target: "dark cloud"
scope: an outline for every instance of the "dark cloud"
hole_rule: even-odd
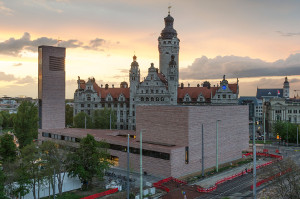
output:
[[[89,45],[84,45],[84,43],[80,41],[75,39],[71,39],[66,41],[59,41],[59,43],[58,44],[58,40],[46,37],[41,37],[37,39],[33,40],[31,40],[31,35],[27,32],[25,32],[23,36],[19,39],[11,38],[3,42],[0,42],[0,54],[3,54],[15,56],[20,56],[21,52],[24,50],[35,52],[37,51],[37,47],[41,45],[51,45],[49,46],[57,45],[68,48],[81,48],[99,51],[103,51],[104,50],[99,48],[106,42],[104,39],[97,38],[95,39],[90,41]]]
[[[282,36],[288,37],[295,36],[300,36],[300,32],[293,32],[295,33],[291,32],[285,33],[281,31],[275,31]]]
[[[266,62],[262,60],[258,59],[253,59],[248,57],[228,56],[219,56],[212,59],[208,59],[207,57],[203,56],[200,58],[195,59],[194,63],[186,68],[182,68],[180,71],[180,78],[183,80],[190,79],[194,80],[201,79],[220,79],[225,73],[227,78],[257,77],[270,76],[283,76],[300,75],[300,54],[291,54],[287,59],[283,60],[278,60],[274,62]]]

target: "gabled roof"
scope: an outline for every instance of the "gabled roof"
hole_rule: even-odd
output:
[[[167,84],[167,80],[163,74],[161,73],[157,73],[157,74],[161,81],[165,84]]]
[[[178,90],[178,98],[181,99],[187,94],[193,99],[191,100],[196,99],[196,101],[198,97],[201,93],[205,99],[210,99],[212,94],[214,97],[217,91],[220,87],[209,87],[211,88],[203,87],[182,87],[184,88],[179,87]],[[235,94],[237,93],[237,84],[228,84],[229,89]]]
[[[283,95],[283,91],[282,87],[281,89],[277,88],[279,89],[274,88],[276,89],[261,89],[257,88],[257,91],[256,98],[261,99],[265,97],[281,97],[282,99]]]
[[[106,98],[109,93],[113,98],[117,98],[122,94],[123,94],[125,98],[129,99],[130,97],[130,92],[129,88],[100,88],[94,81],[93,85],[94,89],[98,94],[98,96],[101,95],[101,98]],[[83,83],[81,83],[80,86],[83,89],[85,89],[86,85]]]

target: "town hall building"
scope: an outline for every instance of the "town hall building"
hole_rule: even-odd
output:
[[[173,27],[174,18],[169,14],[164,19],[165,27],[158,38],[159,60],[159,68],[156,68],[152,62],[149,68],[147,76],[141,82],[141,76],[137,57],[134,55],[129,71],[129,86],[127,82],[121,82],[119,87],[109,87],[109,84],[99,86],[96,82],[94,78],[90,78],[86,81],[79,78],[77,82],[78,86],[74,94],[74,116],[80,112],[84,112],[91,116],[93,110],[111,108],[115,113],[117,117],[116,126],[117,129],[121,129],[136,130],[136,105],[194,105],[198,106],[205,105],[234,105],[238,104],[238,96],[239,92],[238,79],[236,83],[229,84],[224,75],[222,80],[217,86],[213,86],[207,81],[203,82],[202,85],[198,84],[197,87],[184,86],[184,83],[179,84],[179,45],[180,41],[177,36],[177,32]]]

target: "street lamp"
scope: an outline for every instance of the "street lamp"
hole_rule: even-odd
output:
[[[142,166],[142,129],[140,132],[140,199],[143,199],[143,173],[142,169],[143,171]]]
[[[218,122],[222,120],[217,120],[216,123],[216,172],[218,172]]]

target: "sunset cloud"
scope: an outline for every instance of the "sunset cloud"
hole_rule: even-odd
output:
[[[35,52],[37,51],[37,47],[41,45],[51,45],[49,46],[57,45],[68,48],[80,48],[98,51],[103,51],[105,50],[99,48],[106,42],[104,39],[98,38],[95,39],[90,41],[88,45],[84,45],[84,43],[80,41],[75,39],[71,39],[66,41],[62,41],[58,43],[58,40],[56,39],[45,37],[41,37],[31,41],[31,37],[30,33],[26,32],[25,32],[21,38],[17,39],[13,38],[13,37],[8,39],[8,40],[1,42],[0,43],[0,54],[15,56],[20,56],[22,51],[26,50],[29,51]]]
[[[14,15],[13,14],[13,10],[5,6],[4,6],[3,2],[0,1],[0,16],[2,14],[10,16]]]
[[[300,54],[291,54],[287,59],[283,60],[278,60],[274,62],[266,62],[262,60],[258,59],[254,59],[249,57],[229,56],[218,56],[214,58],[210,59],[205,56],[198,58],[190,65],[186,68],[182,68],[180,71],[180,77],[182,80],[191,79],[195,80],[200,79],[219,79],[225,74],[227,78],[259,77],[270,76],[283,76],[300,75]]]

